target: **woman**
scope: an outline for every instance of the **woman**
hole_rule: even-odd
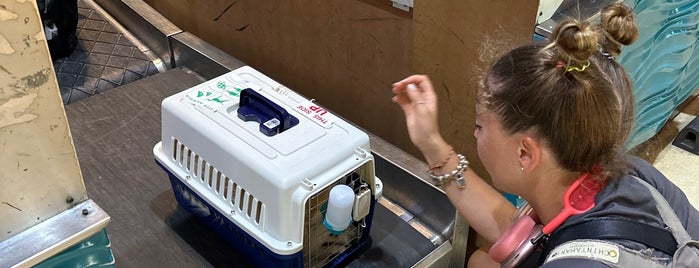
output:
[[[640,177],[659,190],[679,217],[692,238],[699,239],[699,213],[689,203],[685,195],[654,168],[640,159],[622,155],[621,151],[633,120],[633,102],[630,82],[624,70],[615,60],[623,45],[631,44],[639,35],[630,8],[619,3],[603,8],[599,25],[571,20],[561,22],[553,32],[550,43],[529,44],[512,50],[495,62],[485,74],[478,93],[474,136],[477,141],[478,154],[496,189],[522,196],[533,209],[545,232],[555,239],[557,231],[593,219],[626,219],[662,229],[665,225],[659,215],[649,191],[633,177]],[[456,153],[442,137],[437,126],[437,97],[428,78],[421,75],[413,75],[393,85],[394,100],[404,111],[411,141],[424,154],[432,178],[446,193],[452,203],[478,233],[490,243],[495,243],[513,224],[517,209],[498,192],[467,167],[466,157]],[[579,188],[590,191],[579,196],[590,205],[594,200],[594,207],[582,209],[577,215],[563,215],[565,193]],[[591,258],[564,258],[546,262],[543,267],[606,267],[611,263]],[[630,239],[619,238],[612,241],[620,246],[649,254],[661,261],[668,261],[669,254]],[[498,264],[485,251],[479,250],[470,259],[469,266]],[[541,265],[546,256],[530,256],[526,265]],[[574,185],[576,181],[591,182],[584,187]]]

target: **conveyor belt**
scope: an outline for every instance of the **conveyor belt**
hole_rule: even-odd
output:
[[[103,17],[91,4],[84,1],[78,1],[78,10],[79,14],[77,32],[79,42],[73,53],[69,57],[57,60],[53,63],[64,104],[68,104],[151,75],[159,72],[151,58],[146,55],[111,22]]]

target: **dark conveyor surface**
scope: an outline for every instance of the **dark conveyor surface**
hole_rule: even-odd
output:
[[[85,1],[78,1],[78,21],[76,33],[78,40],[78,44],[69,57],[56,60],[54,66],[64,105],[68,104],[143,78],[158,73],[158,69],[151,59],[145,54],[123,33],[107,20],[89,3]]]
[[[251,267],[244,256],[236,254],[235,250],[186,211],[178,206],[165,173],[153,161],[152,147],[160,140],[160,102],[166,97],[202,82],[202,77],[185,69],[172,69],[162,73],[156,74],[94,96],[66,105],[66,111],[89,197],[101,206],[112,218],[107,230],[118,267]],[[363,255],[348,266],[352,267],[409,267],[436,247],[402,220],[378,204],[371,234],[373,241],[372,247]]]

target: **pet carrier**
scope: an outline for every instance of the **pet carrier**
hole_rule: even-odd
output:
[[[368,135],[314,102],[305,98],[250,67],[245,66],[166,98],[162,103],[162,139],[153,149],[156,161],[168,174],[178,203],[205,223],[234,246],[240,253],[262,267],[331,267],[346,263],[371,244],[369,235],[375,203],[382,190],[382,182],[375,177],[373,156],[370,151]]]

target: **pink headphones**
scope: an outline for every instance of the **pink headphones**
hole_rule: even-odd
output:
[[[564,196],[564,208],[552,221],[545,225],[539,224],[539,220],[532,208],[527,204],[523,205],[518,211],[515,217],[515,222],[501,236],[490,249],[489,254],[492,259],[500,263],[502,267],[515,267],[522,263],[538,246],[543,239],[549,235],[569,217],[573,215],[584,213],[591,209],[595,205],[594,198],[604,185],[595,179],[588,173],[583,173],[568,189]]]

